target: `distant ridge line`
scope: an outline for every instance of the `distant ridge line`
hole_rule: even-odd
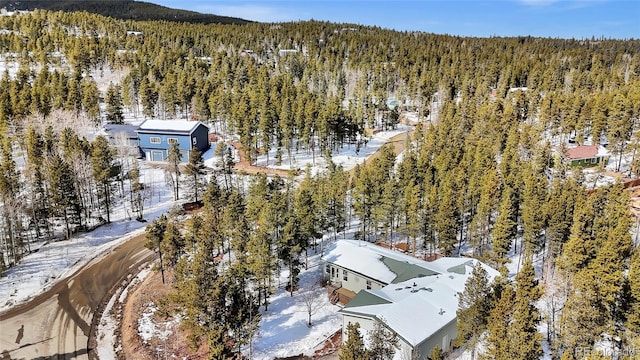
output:
[[[24,0],[20,1],[12,0],[0,0],[0,8],[4,8],[9,11],[21,10],[32,11],[36,9],[71,12],[80,11],[84,11],[123,20],[138,20],[136,21],[159,20],[206,24],[232,24],[241,25],[253,22],[245,19],[209,14],[204,14],[192,11],[171,8],[143,1],[123,0]]]

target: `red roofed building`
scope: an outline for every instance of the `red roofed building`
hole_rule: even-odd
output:
[[[571,166],[578,166],[583,167],[596,165],[602,162],[606,165],[608,163],[609,155],[608,151],[600,145],[584,145],[558,151],[562,154],[565,161],[569,162]]]

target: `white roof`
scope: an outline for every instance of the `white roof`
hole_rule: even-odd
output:
[[[189,132],[193,131],[196,127],[202,124],[202,123],[198,121],[176,120],[145,120],[139,127],[139,131],[162,131],[185,132]]]
[[[345,240],[339,240],[329,246],[323,258],[323,260],[341,267],[366,276],[372,279],[377,280],[385,284],[390,284],[400,275],[393,272],[381,259],[388,258],[404,263],[414,265],[427,270],[433,273],[445,274],[452,273],[459,273],[463,266],[468,265],[472,267],[478,262],[474,259],[461,257],[457,258],[451,257],[445,257],[429,262],[420,259],[397,251],[388,249],[365,241]],[[488,266],[483,264],[483,266],[488,273],[494,272],[497,275],[497,271]]]
[[[467,258],[442,257],[432,262],[427,262],[417,258],[369,243],[350,240],[339,240],[328,248],[323,260],[390,284],[378,290],[362,290],[390,302],[368,305],[347,306],[339,312],[355,313],[384,321],[388,326],[412,346],[417,346],[437,331],[455,319],[458,305],[458,294],[464,291],[465,284],[478,260]],[[397,276],[380,260],[384,257],[419,266],[437,274],[430,276],[417,277],[393,284],[392,282]],[[499,275],[498,271],[484,264],[480,263],[487,272],[490,281]]]
[[[329,246],[323,258],[323,260],[358,273],[387,284],[391,283],[398,275],[394,273],[381,261],[383,257],[389,258],[398,261],[416,265],[436,272],[440,272],[430,266],[430,263],[414,257],[393,250],[387,249],[365,241],[345,240],[339,240]]]
[[[417,346],[443,327],[456,319],[456,313],[458,305],[458,294],[463,292],[466,281],[470,277],[474,263],[467,263],[464,275],[455,273],[411,279],[397,284],[390,284],[379,290],[362,290],[391,301],[390,303],[349,307],[344,308],[341,312],[350,313],[355,313],[376,318],[387,323],[385,324],[412,346]],[[492,269],[489,275],[490,280],[497,276],[498,272]]]

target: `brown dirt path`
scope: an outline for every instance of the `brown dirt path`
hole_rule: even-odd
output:
[[[287,178],[292,171],[290,170],[277,169],[260,166],[253,165],[248,161],[245,153],[240,143],[233,141],[228,142],[238,153],[240,158],[239,162],[235,163],[234,168],[235,172],[243,172],[247,174],[251,174],[264,173],[268,175],[278,175]]]
[[[234,165],[234,170],[237,172],[243,172],[249,174],[256,174],[261,172],[270,175],[278,175],[282,177],[287,177],[291,174],[293,170],[276,169],[260,166],[253,165],[248,161],[240,143],[233,141],[229,141],[228,143],[235,148],[239,155],[240,159],[241,160]],[[397,156],[404,150],[407,136],[410,138],[414,135],[414,130],[402,133],[394,136],[384,144],[393,144],[394,152]],[[379,156],[380,152],[376,151],[362,163],[366,164],[372,161]],[[353,169],[349,171],[353,175]]]
[[[407,137],[412,138],[414,130],[402,133],[394,136],[384,144],[389,144],[393,145],[393,149],[396,156],[400,154],[405,148]],[[376,158],[380,156],[380,151],[377,151],[367,158],[363,164],[369,163]]]
[[[149,304],[154,303],[157,307],[158,300],[169,294],[172,290],[172,281],[173,277],[171,271],[165,270],[165,284],[161,280],[161,276],[158,271],[154,271],[135,287],[130,289],[122,311],[122,321],[120,325],[120,338],[122,346],[122,352],[118,354],[120,359],[152,360],[159,358],[172,358],[196,360],[207,359],[208,354],[206,345],[201,346],[196,352],[189,351],[188,333],[175,326],[169,329],[171,333],[165,341],[155,338],[144,344],[138,332],[138,321]],[[162,319],[158,314],[153,317],[159,323],[166,322],[167,319]]]

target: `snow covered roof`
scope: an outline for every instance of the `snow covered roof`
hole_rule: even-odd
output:
[[[377,290],[361,290],[340,312],[344,314],[353,314],[373,318],[382,321],[408,343],[415,347],[427,339],[440,329],[456,319],[456,312],[458,304],[458,293],[464,292],[464,286],[472,271],[479,261],[474,259],[445,257],[429,262],[395,251],[366,242],[350,240],[339,240],[328,248],[323,260],[361,274],[389,285]],[[490,281],[500,273],[485,264],[479,263],[487,271]]]
[[[176,120],[146,120],[138,127],[138,132],[160,132],[164,131],[169,132],[177,132],[190,133],[194,130],[200,125],[207,126],[198,121]]]
[[[381,247],[374,244],[363,241],[345,240],[339,240],[330,246],[322,259],[328,262],[386,284],[397,282],[416,277],[437,275],[442,272],[441,267],[437,268],[432,267],[430,263],[414,257],[392,250]]]
[[[339,311],[344,314],[354,314],[373,318],[382,321],[408,343],[414,347],[423,342],[449,323],[456,320],[456,313],[458,305],[458,293],[463,292],[466,281],[471,276],[471,272],[478,260],[465,259],[466,263],[453,267],[463,267],[463,271],[411,279],[400,283],[388,285],[378,290],[362,290],[346,307]],[[483,264],[488,271],[490,280],[499,275],[497,271]],[[453,262],[448,260],[439,265],[448,266]]]
[[[474,259],[459,257],[443,257],[431,262],[425,261],[409,255],[364,241],[346,240],[339,240],[327,247],[326,254],[321,258],[325,261],[360,274],[386,284],[394,284],[421,277],[429,277],[442,274],[454,274],[467,275],[478,261]],[[487,272],[497,274],[497,271],[486,265],[482,264]]]

